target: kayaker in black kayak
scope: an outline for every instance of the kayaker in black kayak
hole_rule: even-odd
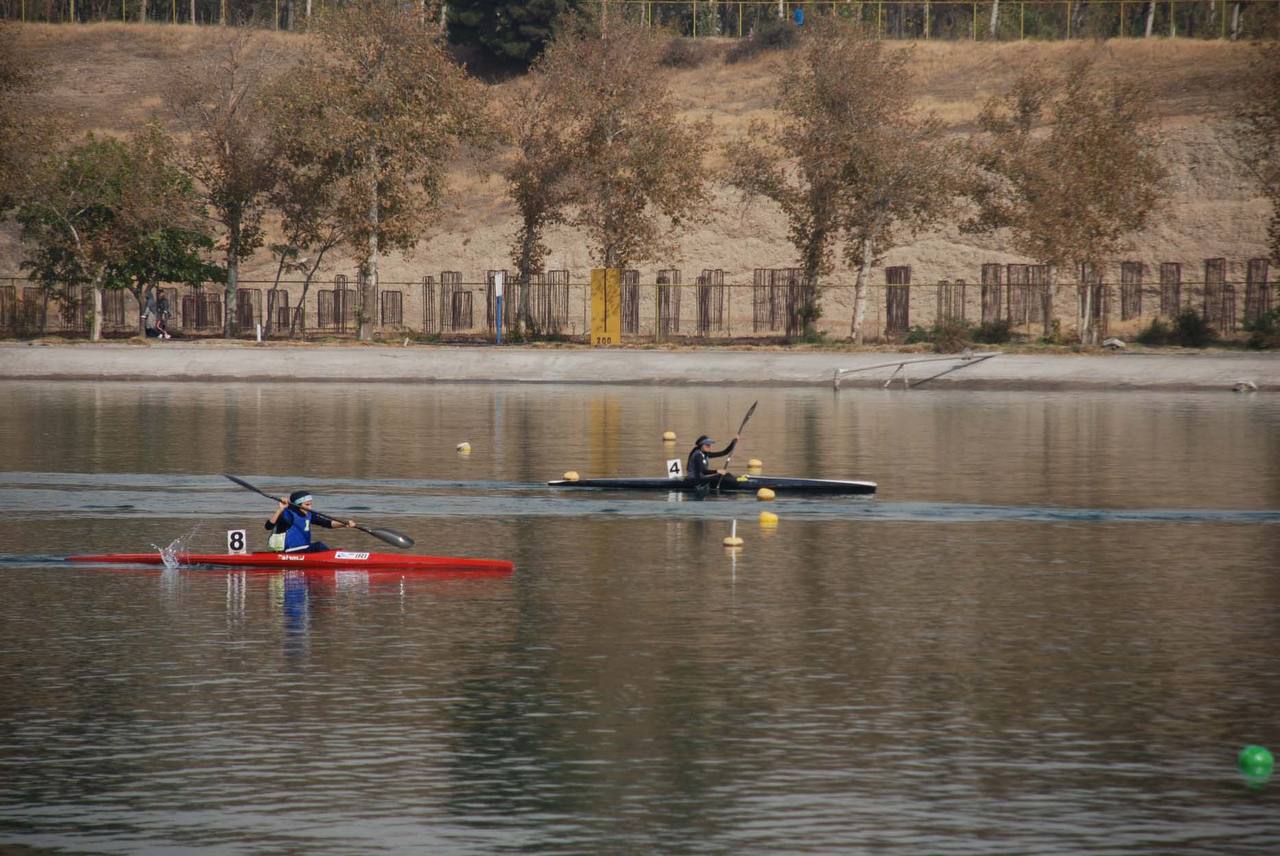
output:
[[[729,445],[722,450],[717,452],[710,451],[714,441],[705,435],[701,435],[697,440],[694,447],[688,457],[686,469],[686,480],[700,485],[709,482],[711,478],[716,476],[721,477],[727,475],[727,471],[723,469],[716,470],[711,467],[709,459],[731,455],[740,436],[735,435]]]
[[[268,546],[273,550],[286,553],[327,551],[331,548],[320,542],[313,542],[311,538],[311,524],[329,528],[354,528],[356,524],[354,520],[342,522],[312,511],[313,496],[305,490],[293,491],[288,500],[280,498],[278,508],[263,526],[273,533],[268,539]]]

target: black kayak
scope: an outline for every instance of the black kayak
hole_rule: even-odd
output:
[[[729,475],[721,479],[713,477],[704,486],[684,479],[654,478],[603,478],[549,481],[548,486],[560,488],[580,488],[614,490],[638,490],[698,492],[700,487],[704,493],[753,493],[762,488],[770,488],[780,496],[795,495],[874,495],[878,485],[871,481],[817,479],[754,475]]]

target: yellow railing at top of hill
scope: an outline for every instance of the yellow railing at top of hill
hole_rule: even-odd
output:
[[[991,0],[947,3],[927,0],[703,0],[591,0],[599,8],[678,35],[746,37],[762,23],[781,18],[798,27],[814,16],[834,14],[859,20],[881,38],[913,40],[941,39],[960,40],[1064,39],[1160,36],[1221,39],[1280,38],[1280,3],[1231,0]],[[253,25],[303,30],[306,19],[302,4],[273,0],[154,0],[145,4],[140,0],[0,0],[0,20],[57,22],[118,20],[136,22],[143,15],[148,22],[216,25],[246,19],[246,13],[270,4],[275,13],[267,24],[262,16],[253,17]],[[313,0],[317,12],[334,0]]]
[[[745,37],[763,20],[782,18],[800,26],[811,16],[831,14],[859,20],[882,38],[899,39],[1049,39],[1173,36],[1204,38],[1274,38],[1280,36],[1280,8],[1275,4],[1252,4],[1230,0],[1043,0],[986,0],[982,2],[932,2],[925,0],[665,0],[595,0],[603,9],[621,9],[626,16],[682,35]]]

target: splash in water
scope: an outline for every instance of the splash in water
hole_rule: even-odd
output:
[[[159,553],[167,570],[174,570],[181,567],[181,555],[190,552],[190,546],[196,539],[202,528],[201,524],[176,538],[166,546],[162,547],[153,543],[152,545]]]
[[[173,570],[179,568],[181,563],[178,556],[182,549],[182,538],[173,540],[168,546],[163,547],[153,544],[159,553],[167,570]]]

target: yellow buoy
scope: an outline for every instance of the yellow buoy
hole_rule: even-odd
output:
[[[742,538],[736,535],[736,518],[732,523],[731,534],[723,539],[723,545],[726,547],[738,547],[742,546],[744,542]]]
[[[579,473],[576,471],[568,471],[563,474],[563,479],[566,481],[575,481],[579,480]]]
[[[469,454],[472,450],[470,442],[463,442],[458,444],[456,447],[457,452],[464,454]]]
[[[772,512],[762,511],[759,516],[759,525],[765,529],[772,529],[777,527],[778,523],[778,516]]]
[[[756,495],[758,500],[765,501],[773,500],[775,497],[775,493],[771,488],[763,487],[758,490]]]
[[[667,442],[674,442],[677,438],[676,432],[668,430],[663,433],[662,439]]]
[[[748,469],[753,470],[760,470],[762,467],[762,462],[758,459],[753,458],[748,461]]]

